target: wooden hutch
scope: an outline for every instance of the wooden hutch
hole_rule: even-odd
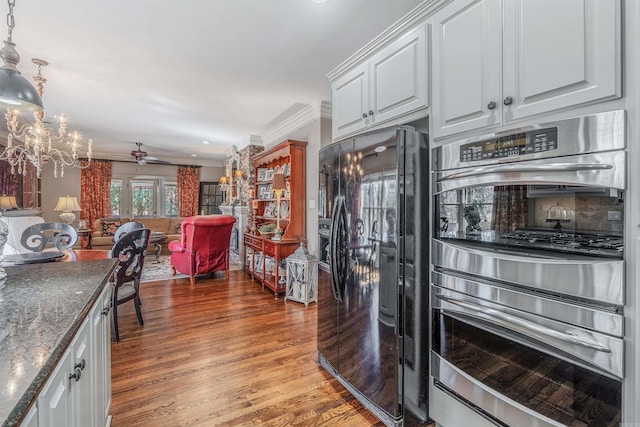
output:
[[[244,235],[244,270],[256,280],[274,292],[276,298],[286,290],[286,282],[279,279],[285,271],[284,260],[298,248],[301,242],[306,243],[306,148],[307,142],[287,140],[272,148],[252,157],[254,168],[254,187],[255,197],[252,201],[252,212],[248,230]],[[280,227],[283,231],[281,240],[277,241],[272,240],[273,235],[260,233],[261,227],[268,223],[277,224],[277,200],[272,187],[274,173],[284,173],[287,189],[281,197],[280,208]]]

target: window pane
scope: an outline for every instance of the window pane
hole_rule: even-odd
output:
[[[154,215],[153,190],[153,181],[138,181],[131,183],[132,193],[133,216],[136,217],[141,216],[145,216],[149,217]]]
[[[176,184],[164,184],[164,200],[165,216],[170,217],[178,217],[178,192]]]
[[[123,183],[122,180],[112,180],[110,188],[111,188],[110,193],[111,215],[113,217],[117,217],[121,216],[122,202],[122,187]]]

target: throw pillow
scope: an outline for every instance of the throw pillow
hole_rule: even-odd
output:
[[[181,225],[182,221],[179,221],[176,226],[176,232],[177,234],[181,234]]]
[[[101,225],[102,235],[105,236],[114,236],[117,229],[121,224],[121,220],[107,221],[101,220]]]

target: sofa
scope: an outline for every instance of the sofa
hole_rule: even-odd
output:
[[[114,238],[115,232],[120,225],[132,221],[130,218],[122,217],[118,218],[103,218],[94,221],[92,229],[92,238],[91,245],[92,249],[111,249],[114,243]],[[180,240],[180,224],[183,218],[135,218],[134,221],[140,222],[144,227],[154,231],[162,232],[168,237],[162,245],[162,254],[170,254],[167,248],[169,241]]]

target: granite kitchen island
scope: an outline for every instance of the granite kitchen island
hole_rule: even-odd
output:
[[[0,282],[0,423],[4,426],[20,425],[28,410],[31,417],[38,408],[34,405],[50,377],[66,363],[62,358],[68,356],[68,350],[80,328],[86,329],[87,343],[95,343],[99,337],[100,352],[108,352],[109,338],[103,335],[109,331],[107,281],[116,264],[116,259],[69,262],[56,262],[4,267],[8,277]],[[95,386],[97,369],[108,368],[99,364],[110,363],[110,352],[106,359],[93,349],[89,353],[101,357],[88,368],[85,374],[88,390]],[[103,318],[104,325],[101,336],[97,337],[91,323],[84,320],[99,308],[97,319]],[[106,314],[101,306],[106,300],[107,306]],[[71,373],[76,368],[69,364]],[[82,370],[85,370],[83,357]]]

